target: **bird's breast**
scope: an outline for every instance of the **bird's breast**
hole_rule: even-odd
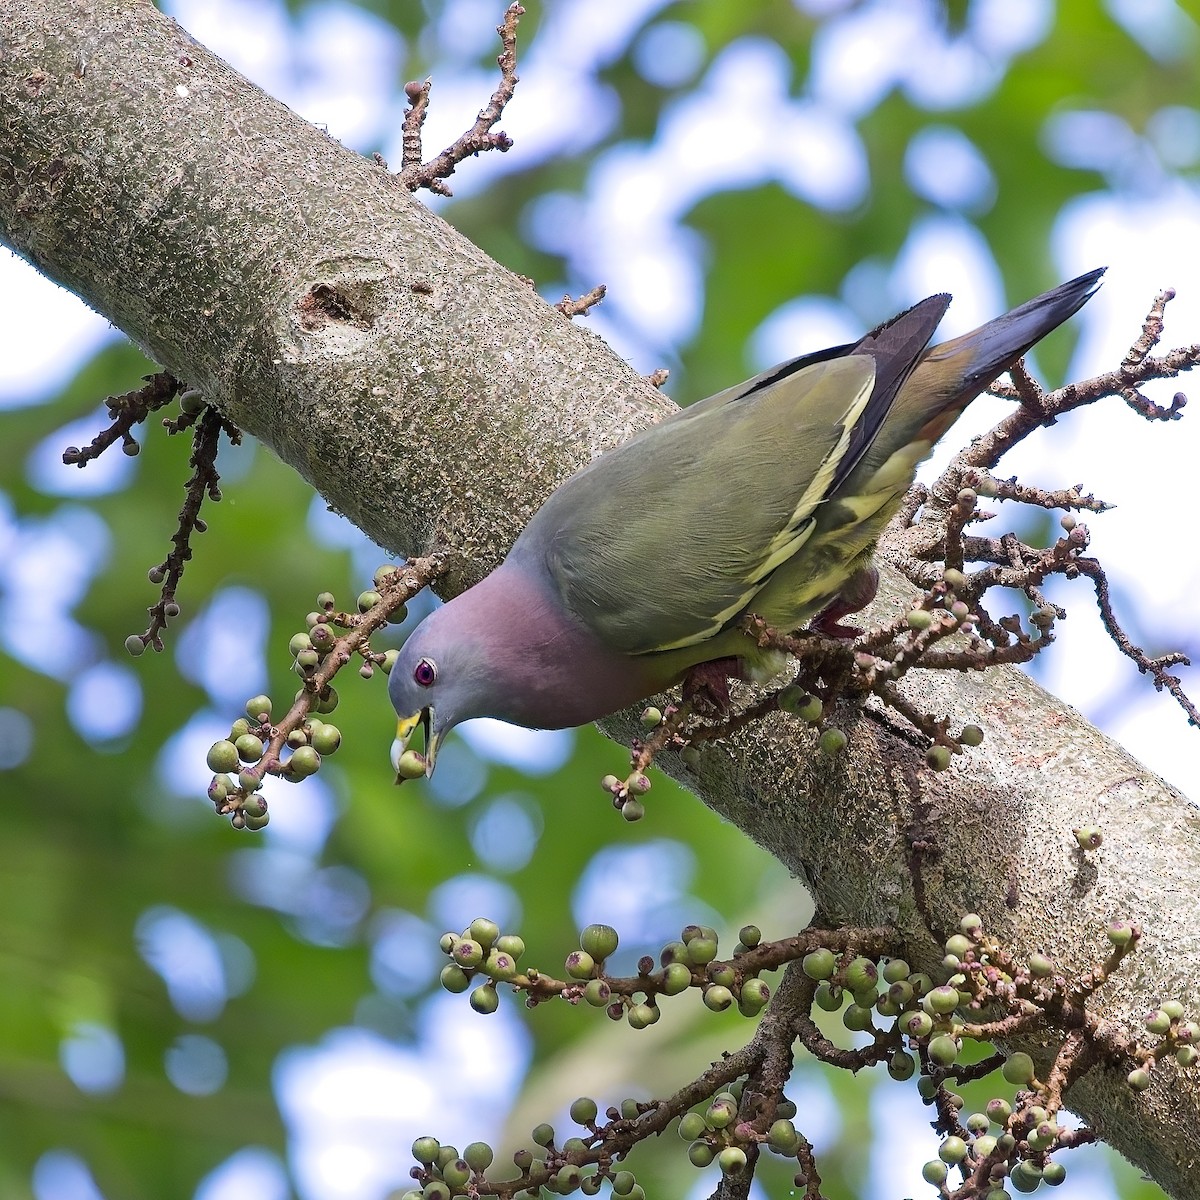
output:
[[[661,689],[672,680],[662,676],[662,666],[645,657],[627,655],[611,648],[569,612],[550,582],[531,578],[529,573],[507,563],[472,590],[481,593],[475,600],[487,609],[489,637],[481,655],[494,716],[533,728],[564,728],[584,724],[624,708]]]

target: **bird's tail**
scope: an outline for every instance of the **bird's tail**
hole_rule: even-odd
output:
[[[919,425],[913,433],[934,443],[958,417],[964,407],[999,375],[1012,366],[1028,349],[1081,308],[1097,288],[1106,268],[1098,268],[1021,304],[1009,312],[960,337],[935,346],[925,353],[900,393],[892,417],[903,419],[905,408]]]

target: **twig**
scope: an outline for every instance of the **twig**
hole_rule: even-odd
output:
[[[1132,344],[1119,369],[1046,393],[1019,366],[1010,371],[1011,387],[993,385],[989,390],[992,394],[1021,400],[1021,407],[998,423],[992,431],[975,440],[954,459],[932,491],[956,493],[968,468],[991,470],[1002,456],[1036,429],[1053,423],[1063,414],[1109,396],[1120,396],[1146,419],[1177,419],[1187,400],[1183,393],[1177,393],[1169,410],[1155,406],[1137,392],[1137,385],[1150,381],[1174,377],[1200,364],[1200,344],[1178,347],[1157,358],[1150,353],[1162,336],[1164,307],[1174,296],[1173,290],[1167,288],[1156,296],[1137,340]]]
[[[512,145],[512,140],[502,131],[492,132],[512,97],[519,78],[516,72],[516,34],[518,23],[525,10],[519,3],[511,3],[506,11],[503,23],[496,28],[502,42],[502,51],[497,60],[501,73],[501,81],[471,127],[438,155],[426,162],[422,162],[422,130],[428,107],[432,80],[407,82],[404,90],[411,104],[404,117],[402,128],[402,166],[394,177],[402,186],[413,192],[423,188],[447,197],[453,193],[445,181],[466,158],[491,150],[506,152]]]
[[[964,482],[990,499],[1011,500],[1044,508],[1048,510],[1073,510],[1100,513],[1111,510],[1115,505],[1095,498],[1091,493],[1084,494],[1082,484],[1055,490],[1023,485],[1015,478],[999,479],[981,472],[968,473]]]
[[[597,305],[604,299],[607,289],[606,285],[600,284],[573,300],[569,294],[565,294],[562,299],[552,306],[567,317],[571,318],[582,315],[587,315],[590,309]]]
[[[1118,622],[1112,606],[1106,574],[1097,559],[1078,559],[1076,565],[1079,572],[1092,580],[1102,621],[1110,637],[1121,651],[1135,662],[1140,672],[1150,675],[1157,691],[1167,690],[1184,711],[1190,725],[1200,726],[1200,711],[1184,692],[1179,677],[1168,672],[1170,667],[1191,665],[1190,657],[1180,652],[1171,652],[1152,658],[1140,647],[1134,644]]]
[[[133,427],[146,419],[150,413],[163,407],[182,391],[183,385],[168,372],[158,372],[144,377],[146,382],[142,387],[105,400],[105,404],[113,423],[101,432],[84,448],[69,446],[62,454],[63,464],[83,467],[121,438],[125,453],[132,456],[138,454],[139,446],[130,433]]]
[[[214,407],[204,407],[197,423],[189,462],[194,471],[185,485],[185,498],[179,514],[176,530],[172,537],[172,549],[166,559],[149,572],[150,581],[162,584],[159,600],[147,610],[151,621],[144,633],[131,635],[126,641],[126,648],[134,655],[141,654],[148,644],[159,653],[163,648],[161,632],[180,611],[175,597],[186,565],[192,556],[190,541],[193,532],[204,533],[208,527],[199,514],[206,498],[215,502],[220,500],[219,475],[215,467],[220,435],[223,429],[235,443],[240,440],[240,431],[226,421]]]
[[[1160,342],[1165,326],[1165,310],[1168,303],[1176,297],[1174,288],[1164,288],[1157,294],[1143,322],[1142,332],[1130,347],[1121,365],[1121,371],[1131,374],[1135,373],[1146,359],[1150,352]]]

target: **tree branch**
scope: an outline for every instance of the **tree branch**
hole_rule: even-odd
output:
[[[149,5],[128,0],[0,0],[0,238],[126,331],[147,353],[301,473],[329,502],[382,544],[407,555],[436,548],[449,567],[443,589],[453,593],[493,568],[536,507],[556,484],[596,454],[671,411],[672,405],[585,329],[569,321],[365,161],[257,90]],[[1120,977],[1094,1001],[1101,1017],[1130,1029],[1165,996],[1200,993],[1200,925],[1180,899],[1200,891],[1200,847],[1185,799],[1020,673],[1003,667],[979,674],[940,673],[900,684],[913,708],[984,727],[986,742],[934,775],[900,729],[844,713],[850,752],[833,759],[814,752],[814,734],[780,712],[700,752],[694,769],[668,753],[658,761],[810,883],[825,919],[897,926],[911,962],[928,965],[942,956],[934,931],[971,908],[1020,955],[1043,950],[1069,973],[1099,958],[1099,932],[1114,915],[1143,922],[1137,977]],[[1136,1099],[1120,1078],[1098,1067],[1070,1087],[1069,1104],[1177,1197],[1200,1195],[1188,1148],[1200,1142],[1196,1082],[1166,1066]],[[913,592],[890,574],[872,620],[896,618]],[[1083,860],[1071,828],[1086,825],[1104,830],[1104,847]],[[608,731],[632,736],[636,713],[607,721]]]

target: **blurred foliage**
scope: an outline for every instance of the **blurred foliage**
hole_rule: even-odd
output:
[[[375,564],[362,545],[353,554],[320,534],[305,484],[261,449],[223,456],[225,502],[213,509],[179,596],[184,609],[161,656],[147,654],[132,667],[144,701],[137,723],[115,738],[87,736],[88,720],[68,716],[71,681],[98,663],[125,661],[121,646],[155,596],[144,572],[164,555],[182,495],[188,444],[155,428],[122,485],[95,496],[70,496],[71,481],[49,484],[29,467],[36,446],[69,441],[63,425],[98,412],[104,395],[130,389],[150,366],[123,342],[102,350],[58,396],[0,414],[0,516],[11,509],[3,581],[8,613],[0,657],[0,726],[4,823],[0,852],[0,1193],[28,1197],[33,1164],[55,1147],[79,1154],[105,1197],[190,1196],[203,1175],[246,1144],[288,1151],[271,1075],[284,1048],[318,1044],[330,1029],[358,1023],[407,1044],[439,964],[412,947],[416,985],[392,987],[372,973],[381,917],[399,912],[427,918],[437,885],[461,873],[498,877],[515,895],[531,961],[555,966],[573,944],[572,891],[602,848],[675,839],[689,849],[678,905],[684,919],[715,919],[728,939],[751,916],[773,937],[804,921],[803,904],[776,864],[663,778],[656,781],[645,822],[627,828],[606,805],[595,780],[622,765],[622,751],[585,729],[568,764],[542,776],[479,760],[483,786],[464,804],[440,801],[418,784],[395,790],[385,756],[393,724],[381,681],[346,684],[336,716],[346,742],[326,772],[332,828],[287,827],[287,794],[275,800],[276,824],[264,836],[234,832],[204,800],[203,744],[239,711],[197,664],[260,689],[255,662],[264,654],[273,695],[290,695],[286,642],[319,591],[330,588],[349,604]],[[1068,109],[1103,109],[1140,133],[1153,113],[1200,95],[1195,53],[1156,60],[1100,5],[1070,1],[1046,8],[1051,27],[978,98],[931,114],[894,85],[857,120],[872,186],[852,211],[824,212],[778,183],[712,189],[683,216],[704,247],[703,324],[678,351],[675,396],[688,400],[744,374],[746,338],[799,289],[836,295],[856,264],[892,262],[919,217],[936,210],[905,183],[904,148],[928,124],[952,125],[972,140],[996,178],[995,202],[970,215],[995,254],[1012,298],[1055,283],[1047,241],[1058,212],[1073,195],[1121,182],[1052,162],[1042,148],[1047,117]],[[830,22],[865,16],[884,4],[811,5],[841,12],[821,19],[784,0],[745,5],[716,0],[663,5],[596,74],[620,101],[613,126],[575,149],[523,165],[519,142],[490,181],[491,159],[463,166],[489,183],[441,210],[460,229],[511,268],[553,289],[585,290],[599,280],[574,277],[571,262],[524,239],[522,220],[550,192],[584,195],[596,159],[624,142],[652,142],[664,116],[731,42],[753,36],[778,42],[793,68],[792,95],[804,96],[814,40]],[[580,1060],[602,1061],[625,1081],[601,1105],[683,1081],[751,1028],[741,1019],[712,1017],[685,999],[669,1006],[659,1027],[636,1036],[562,1004],[525,1015],[535,1041],[529,1091],[553,1109],[589,1087]],[[869,1080],[820,1079],[810,1064],[797,1077],[802,1089],[829,1090],[839,1116],[820,1151],[829,1197],[854,1197],[867,1188],[866,1132],[878,1115]],[[148,919],[183,913],[208,931],[223,960],[215,1000],[203,1013],[171,993],[150,962]],[[471,832],[498,795],[531,809],[541,830],[528,863],[510,871],[487,868]],[[651,25],[690,22],[703,36],[704,58],[684,83],[659,87],[638,72],[636,46]],[[393,22],[411,45],[403,78],[435,72],[453,48],[439,40],[449,4],[371,0],[363,6]],[[188,1094],[164,1073],[165,1055],[187,1033],[202,1033],[224,1048],[229,1078],[210,1094]],[[38,544],[84,509],[102,523],[111,547],[77,598],[70,589],[96,524],[59,560],[30,565]],[[259,594],[271,615],[264,642],[234,624],[185,640],[215,593],[236,586]],[[101,1088],[80,1088],[64,1069],[75,1040],[92,1028],[117,1034],[124,1062]],[[644,1150],[639,1171],[652,1194],[679,1196],[698,1179],[670,1137]],[[46,652],[55,613],[88,631],[63,672]],[[970,37],[976,5],[957,1],[946,10],[946,37]],[[527,48],[559,6],[532,3],[520,29]],[[172,737],[194,720],[207,721],[186,763]],[[617,872],[611,883],[615,905],[637,909],[641,897]],[[1119,1183],[1126,1197],[1160,1194],[1122,1168]],[[22,757],[16,711],[30,717],[35,740]],[[774,1170],[767,1190],[782,1195],[789,1180]],[[23,609],[9,606],[24,571]]]

